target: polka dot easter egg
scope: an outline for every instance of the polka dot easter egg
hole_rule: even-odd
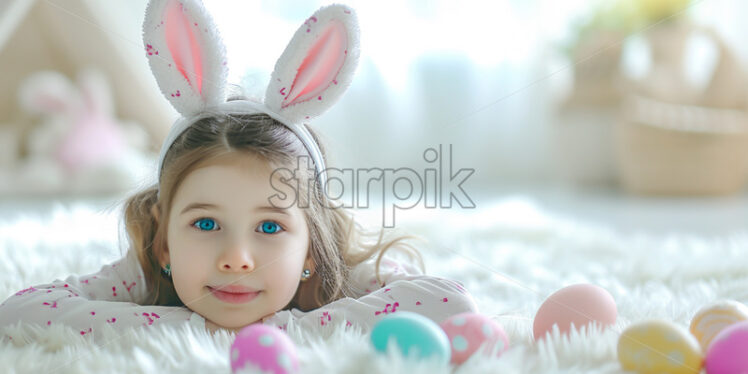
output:
[[[282,374],[297,373],[299,369],[295,346],[288,336],[278,328],[257,323],[243,328],[238,334],[230,349],[230,360],[232,372],[236,372],[249,366],[272,374]]]
[[[509,344],[508,338],[501,325],[488,317],[477,313],[466,312],[455,315],[446,319],[440,325],[447,335],[451,346],[451,362],[458,365],[464,362],[478,350],[481,349],[484,354],[496,354],[497,357],[508,348]]]
[[[748,332],[748,321],[742,321],[729,326],[717,334],[709,346],[706,353],[705,364],[707,374],[725,374],[748,373]]]
[[[724,300],[709,304],[700,309],[694,316],[690,325],[690,332],[696,337],[705,352],[713,338],[721,331],[725,328],[735,323],[748,320],[748,307],[741,303],[731,300]]]
[[[619,338],[617,347],[618,359],[623,369],[641,374],[699,374],[702,367],[702,354],[698,341],[683,328],[669,321],[651,320],[636,323],[631,325],[622,332]]]
[[[420,358],[436,359],[445,364],[450,361],[450,348],[447,336],[443,330],[434,322],[425,316],[415,313],[402,311],[388,315],[376,323],[371,332],[370,339],[375,349],[379,352],[386,353],[388,344],[394,343],[404,356],[412,356]]]
[[[590,284],[577,284],[560,289],[547,298],[537,311],[533,325],[533,335],[536,340],[543,337],[552,330],[553,326],[557,325],[561,334],[568,333],[571,328],[572,324],[577,328],[590,325],[594,323],[599,326],[608,326],[615,323],[617,316],[617,307],[614,299],[606,290],[598,286]]]

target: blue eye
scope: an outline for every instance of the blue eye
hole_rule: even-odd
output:
[[[193,226],[203,231],[213,231],[216,226],[216,224],[214,220],[209,218],[201,218],[193,223]]]
[[[273,234],[281,230],[281,228],[277,223],[270,221],[266,221],[262,223],[261,227],[263,232],[267,234]]]

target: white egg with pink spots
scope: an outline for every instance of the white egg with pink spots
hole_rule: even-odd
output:
[[[257,323],[243,328],[237,335],[235,340],[230,349],[230,358],[231,368],[234,373],[247,367],[251,367],[274,374],[283,374],[298,373],[299,367],[295,345],[287,335],[278,328]]]
[[[481,350],[482,354],[500,356],[509,346],[509,341],[507,336],[501,325],[497,322],[484,315],[470,312],[464,312],[448,318],[440,324],[442,328],[448,336],[451,348],[451,362],[454,364],[461,364],[474,354],[477,351]]]

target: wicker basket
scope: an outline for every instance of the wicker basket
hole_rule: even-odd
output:
[[[742,111],[666,103],[638,96],[630,96],[625,102],[620,122],[616,125],[616,152],[622,184],[629,191],[646,194],[694,195],[723,195],[737,192],[744,187],[748,174],[748,116]]]

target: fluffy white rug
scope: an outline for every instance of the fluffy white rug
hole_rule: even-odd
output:
[[[460,280],[475,297],[482,313],[493,316],[503,325],[510,338],[512,348],[497,360],[475,356],[460,367],[442,367],[426,361],[409,361],[396,355],[378,356],[369,345],[367,335],[340,327],[327,337],[289,327],[289,334],[296,343],[304,373],[545,373],[623,373],[616,359],[616,346],[619,332],[633,321],[651,317],[664,318],[686,326],[699,306],[722,297],[748,302],[748,233],[736,233],[721,237],[670,235],[624,235],[604,228],[553,217],[526,200],[507,200],[473,210],[413,211],[398,213],[398,228],[425,236],[432,241],[424,253],[428,273]],[[13,332],[17,344],[0,344],[0,365],[6,373],[79,373],[230,372],[229,353],[232,335],[211,336],[186,325],[180,329],[137,330],[121,338],[93,343],[62,327],[38,330],[26,326]],[[97,271],[101,265],[119,257],[117,209],[103,210],[92,205],[76,204],[25,215],[0,210],[0,298],[4,299],[20,289],[76,273],[81,274]],[[604,332],[580,333],[549,339],[538,345],[532,341],[532,317],[547,296],[562,286],[586,281],[606,288],[617,301],[619,316],[616,326]],[[365,222],[377,222],[375,213],[361,216]],[[29,342],[17,346],[24,335]]]

